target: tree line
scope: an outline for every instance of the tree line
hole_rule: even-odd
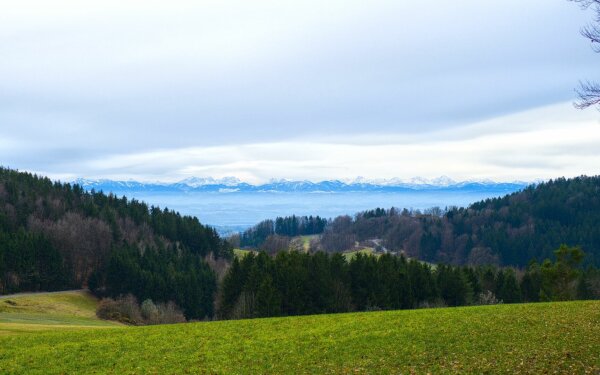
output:
[[[595,267],[582,270],[578,267],[583,257],[581,249],[562,246],[555,253],[556,260],[539,264],[532,262],[526,270],[488,266],[473,267],[469,266],[432,265],[412,259],[385,254],[380,257],[358,254],[348,261],[342,254],[282,252],[273,257],[262,252],[257,255],[251,253],[243,258],[234,260],[222,283],[218,299],[218,313],[220,318],[245,318],[398,309],[441,306],[459,306],[479,304],[529,302],[567,300],[582,298],[600,298],[600,272]]]

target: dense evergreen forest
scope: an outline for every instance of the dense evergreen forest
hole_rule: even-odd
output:
[[[580,249],[561,246],[555,253],[556,262],[546,261],[542,265],[532,262],[525,271],[487,266],[476,267],[439,265],[434,266],[421,262],[387,254],[378,257],[358,254],[348,262],[342,254],[282,252],[272,257],[263,252],[256,255],[250,253],[241,260],[235,259],[223,281],[219,301],[219,317],[224,318],[242,318],[396,309],[407,309],[425,307],[565,300],[600,298],[600,272],[595,267],[582,270],[578,268],[584,254]]]
[[[390,251],[403,253],[410,257],[434,263],[465,264],[489,264],[524,267],[533,259],[542,260],[553,257],[553,251],[563,243],[580,246],[586,253],[585,264],[600,266],[600,185],[600,177],[580,177],[572,179],[555,179],[500,198],[490,199],[473,204],[467,208],[432,209],[425,212],[394,209],[379,209],[362,212],[353,217],[341,216],[329,223],[316,249],[331,252],[341,251],[352,248],[358,243],[371,239],[381,239],[381,244]]]
[[[53,182],[49,179],[0,167],[0,293],[76,288],[85,287],[89,281],[95,292],[115,295],[125,292],[134,293],[138,299],[151,298],[157,301],[175,301],[186,310],[187,318],[202,318],[213,314],[212,300],[216,284],[216,277],[206,264],[205,258],[232,258],[232,249],[228,243],[220,238],[214,229],[201,225],[196,217],[183,216],[173,211],[149,206],[142,202],[99,192],[86,192],[80,186]]]

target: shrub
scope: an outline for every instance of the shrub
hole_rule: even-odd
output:
[[[151,299],[146,299],[141,305],[141,314],[145,321],[149,324],[153,324],[153,322],[157,321],[159,312],[157,307]]]
[[[498,300],[495,295],[494,293],[489,290],[479,294],[478,299],[478,304],[481,305],[488,305],[501,304],[503,300]]]
[[[183,313],[174,302],[171,301],[167,303],[160,303],[156,306],[157,310],[157,322],[154,324],[169,324],[182,323],[187,322]]]
[[[96,315],[102,319],[118,321],[126,324],[139,325],[144,323],[136,298],[133,295],[130,294],[120,297],[115,300],[108,298],[102,299],[97,308]]]
[[[417,308],[421,309],[442,308],[448,307],[444,300],[440,298],[436,298],[435,300],[429,301],[423,301],[419,303],[418,302]]]
[[[170,324],[186,322],[185,316],[176,304],[172,302],[155,304],[151,299],[147,299],[139,306],[134,296],[129,295],[119,297],[115,300],[108,298],[102,299],[98,306],[96,313],[98,317],[102,319],[118,321],[126,324],[139,325]]]

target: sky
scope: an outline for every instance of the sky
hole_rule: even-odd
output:
[[[0,0],[0,165],[40,173],[57,179],[92,178],[150,181],[175,181],[193,176],[234,177],[257,184],[271,179],[398,178],[449,176],[454,179],[532,180],[597,173],[600,165],[600,112],[574,110],[575,89],[581,80],[600,79],[597,68],[600,58],[578,31],[593,19],[593,14],[566,0],[414,1],[287,1],[283,0],[143,1]]]

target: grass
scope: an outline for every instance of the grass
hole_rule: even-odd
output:
[[[310,248],[310,244],[311,240],[319,237],[319,235],[305,235],[303,236],[298,236],[291,238],[291,244],[290,248],[300,251],[305,252],[309,252]],[[251,252],[258,255],[258,250],[244,249],[234,248],[234,256],[240,259],[242,259]]]
[[[237,248],[236,248],[232,251],[234,252],[234,256],[241,259],[243,258],[251,252],[249,250],[245,250]]]
[[[234,251],[234,256],[240,259],[242,259],[247,255],[251,253],[257,254],[258,252],[254,250],[248,250],[236,248],[236,249],[232,250]]]
[[[304,252],[309,252],[310,248],[310,245],[311,241],[320,237],[320,235],[305,235],[299,237],[301,242],[302,242],[302,245]]]
[[[0,298],[0,335],[37,331],[63,329],[78,329],[92,327],[115,327],[116,323],[100,320],[95,315],[97,299],[87,292],[83,291],[68,291],[66,292],[17,295]]]
[[[359,253],[366,255],[373,255],[377,257],[381,256],[381,254],[377,253],[375,253],[374,248],[368,247],[359,250],[355,250],[342,253],[348,262],[349,261],[353,259]]]
[[[600,370],[600,301],[587,302],[549,303],[361,313],[198,323],[164,326],[118,328],[98,330],[60,331],[29,334],[0,336],[0,373],[128,373],[221,373],[244,374],[271,373],[359,373],[372,374],[395,373],[533,373],[598,374]]]

